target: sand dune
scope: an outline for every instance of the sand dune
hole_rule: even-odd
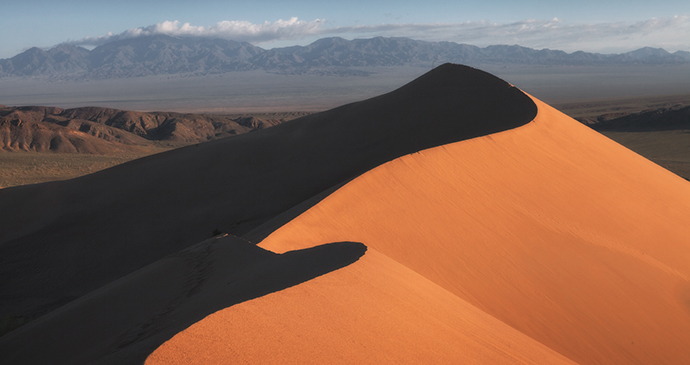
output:
[[[690,185],[685,181],[490,75],[461,66],[445,65],[394,92],[233,139],[172,151],[73,181],[0,191],[0,206],[16,210],[6,221],[16,228],[0,233],[1,290],[14,299],[3,302],[6,309],[46,310],[45,301],[76,299],[0,339],[0,357],[26,363],[59,362],[136,363],[161,343],[146,360],[147,364],[190,363],[560,363],[605,364],[690,363]],[[244,237],[213,239],[190,246],[214,227],[232,228]],[[51,203],[42,211],[18,204],[23,199]],[[252,163],[237,156],[251,153]]]
[[[431,149],[392,161],[353,180],[263,240],[259,246],[279,252],[336,240],[353,240],[367,244],[371,252],[380,252],[488,314],[576,362],[584,364],[686,363],[690,361],[690,271],[687,264],[690,260],[690,185],[685,181],[588,129],[535,99],[540,112],[532,123],[517,129]],[[315,283],[332,275],[301,285],[301,294],[277,293],[214,314],[174,338],[150,357],[149,362],[173,360],[182,354],[198,359],[237,358],[271,361],[282,354],[256,350],[251,341],[244,341],[248,326],[261,322],[264,334],[274,327],[294,329],[293,335],[318,336],[326,329],[293,324],[294,318],[304,319],[293,306],[311,314],[311,297],[320,292]],[[300,348],[283,356],[291,359],[316,350],[302,349],[278,335],[261,341],[263,347]],[[348,351],[323,342],[318,344],[332,350],[328,361]],[[497,362],[473,353],[470,358],[480,363]],[[377,294],[361,293],[356,298],[374,298]],[[329,308],[339,308],[335,303],[319,303]],[[370,277],[383,276],[371,267]],[[329,316],[320,323],[333,323]],[[353,270],[358,263],[341,271]],[[317,343],[312,337],[306,343]]]
[[[431,149],[392,161],[359,177],[269,236],[259,246],[279,252],[335,240],[357,240],[384,254],[527,335],[579,363],[690,363],[690,215],[690,185],[684,180],[599,135],[537,100],[539,111],[534,122],[514,130]]]

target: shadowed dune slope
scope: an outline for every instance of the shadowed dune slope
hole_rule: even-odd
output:
[[[11,188],[0,190],[0,293],[0,314],[34,316],[49,311],[165,256],[208,238],[216,230],[237,234],[242,234],[315,195],[395,158],[424,149],[520,126],[533,119],[537,108],[525,94],[494,76],[468,67],[447,64],[437,68],[397,90],[378,97],[302,118],[263,130],[154,155],[74,180]]]
[[[690,363],[690,183],[602,136],[535,99],[539,110],[536,120],[520,128],[426,150],[394,160],[356,178],[266,238],[258,245],[276,252],[313,246],[320,243],[346,240],[362,242],[492,316],[572,360],[582,364],[613,364]],[[214,327],[214,318],[209,318],[199,326]]]
[[[298,284],[356,262],[367,250],[362,243],[344,242],[326,244],[311,248],[282,254],[275,254],[239,238],[227,236],[210,239],[166,257],[90,293],[0,338],[0,359],[7,364],[141,364],[151,352],[174,335],[213,312],[235,304]]]
[[[275,364],[389,364],[394,363],[427,364],[573,364],[568,359],[490,316],[411,270],[370,248],[365,255],[353,264],[296,286],[216,312],[167,341],[147,358],[146,364],[208,364],[231,363]]]

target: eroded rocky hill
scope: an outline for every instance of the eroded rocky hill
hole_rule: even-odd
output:
[[[227,116],[203,114],[188,114],[168,112],[143,112],[94,107],[86,107],[70,109],[36,106],[12,107],[0,106],[0,150],[8,151],[67,152],[102,154],[130,151],[140,152],[145,147],[164,144],[172,146],[197,143],[266,128],[284,122],[285,118],[272,119],[268,118],[264,119],[253,116]]]

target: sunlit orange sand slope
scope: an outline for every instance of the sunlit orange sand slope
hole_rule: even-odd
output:
[[[352,265],[291,288],[219,311],[202,320],[164,344],[148,358],[146,364],[219,364],[223,363],[324,364],[384,364],[388,363],[431,364],[567,364],[572,362],[530,338],[499,321],[409,269],[370,248],[365,255]]]
[[[150,356],[147,363],[236,361],[261,362],[406,362],[410,363],[515,362],[557,363],[565,357],[582,364],[690,363],[690,184],[535,99],[539,111],[534,122],[512,130],[429,149],[391,161],[355,179],[261,241],[260,246],[278,253],[338,241],[363,242],[370,250],[356,263],[298,286],[216,312],[172,338]]]

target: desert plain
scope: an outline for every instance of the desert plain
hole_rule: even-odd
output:
[[[690,364],[690,182],[556,109],[516,84],[471,67],[445,63],[390,92],[282,122],[267,128],[156,153],[73,179],[0,189],[3,228],[0,234],[0,309],[4,316],[31,319],[28,323],[0,337],[0,359],[8,363],[149,363],[460,363]],[[672,99],[625,95],[627,102],[554,97],[550,102],[579,119],[617,112],[642,113],[644,104],[665,103],[682,111],[687,97],[677,93]],[[683,137],[682,132],[662,128],[654,131],[665,141]],[[634,140],[634,130],[606,132],[614,139]],[[689,161],[667,155],[649,157],[684,166]],[[652,141],[635,142],[656,154]]]

